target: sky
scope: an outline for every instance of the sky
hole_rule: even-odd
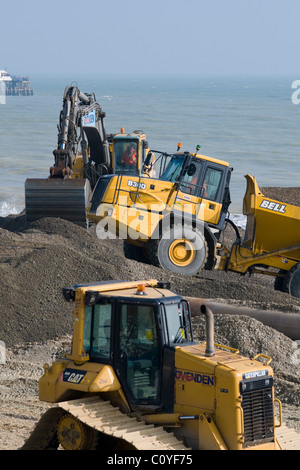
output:
[[[0,0],[0,68],[8,69],[11,74],[36,77],[76,75],[81,76],[147,76],[188,77],[253,76],[259,77],[288,76],[295,79],[299,78],[299,36],[300,0],[101,0],[16,0],[12,2]]]

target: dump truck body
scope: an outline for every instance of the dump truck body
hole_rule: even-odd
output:
[[[243,203],[243,214],[247,216],[247,225],[244,244],[250,247],[254,255],[284,249],[291,246],[286,255],[290,258],[300,259],[300,207],[271,199],[264,196],[261,192],[255,179],[247,174],[247,188]]]
[[[300,207],[288,204],[265,197],[260,190],[254,177],[246,174],[247,187],[243,202],[243,213],[248,217],[244,239],[236,241],[230,249],[223,246],[219,249],[220,259],[219,269],[243,273],[254,272],[272,275],[276,277],[276,287],[300,298],[300,274],[299,270],[300,252]]]

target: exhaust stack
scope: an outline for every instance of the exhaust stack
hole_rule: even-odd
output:
[[[200,308],[200,312],[205,315],[206,321],[206,346],[205,355],[208,357],[212,356],[215,354],[214,341],[214,317],[213,313],[210,308],[209,308],[204,304],[202,304]]]

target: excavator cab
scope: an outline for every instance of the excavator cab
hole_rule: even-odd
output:
[[[112,165],[114,170],[114,174],[121,175],[125,175],[138,176],[142,174],[144,169],[144,163],[149,151],[149,146],[143,131],[136,130],[131,134],[125,134],[124,128],[121,128],[121,132],[113,136],[112,143]]]

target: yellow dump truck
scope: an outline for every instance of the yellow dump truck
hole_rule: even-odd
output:
[[[107,237],[109,233],[124,240],[124,254],[129,258],[150,263],[168,270],[186,275],[195,275],[203,269],[216,269],[228,271],[268,274],[275,277],[275,288],[300,298],[300,207],[273,200],[264,196],[261,192],[254,177],[247,174],[247,187],[243,203],[243,212],[247,217],[247,225],[245,237],[241,239],[238,229],[228,217],[228,209],[230,205],[230,178],[232,170],[227,162],[195,153],[164,154],[163,170],[158,178],[140,177],[117,176],[111,175],[100,178],[95,188],[86,216],[92,221],[99,224],[99,236]],[[224,246],[222,236],[228,222],[234,226],[238,237],[232,246]]]
[[[228,249],[222,245],[218,251],[220,258],[219,270],[234,271],[242,274],[249,273],[258,273],[271,275],[275,277],[275,288],[300,298],[300,207],[295,206],[271,199],[262,194],[254,177],[246,174],[247,187],[243,203],[243,212],[247,217],[246,231],[243,240],[238,237],[235,243]]]
[[[98,224],[98,237],[115,236],[124,240],[124,252],[127,257],[140,261],[145,261],[168,270],[188,275],[197,274],[204,266],[211,269],[216,263],[216,247],[218,235],[223,228],[230,203],[230,181],[232,169],[226,161],[197,153],[177,152],[172,154],[155,152],[155,166],[160,165],[155,178],[144,174],[138,177],[123,175],[109,175],[99,178],[87,210],[88,219]],[[151,150],[145,162],[145,167],[151,170],[153,165],[148,159],[153,159]]]
[[[22,449],[38,450],[62,448],[68,450],[100,449],[162,450],[276,450],[282,448],[276,434],[281,422],[281,404],[274,396],[273,370],[270,365],[271,359],[261,355],[251,358],[244,357],[236,349],[214,344],[213,313],[202,304],[198,313],[206,318],[206,334],[200,344],[194,341],[189,302],[171,290],[169,283],[151,279],[144,281],[111,281],[77,285],[63,290],[65,300],[74,303],[74,322],[71,352],[50,365],[45,363],[44,372],[39,382],[39,399],[51,404]]]

